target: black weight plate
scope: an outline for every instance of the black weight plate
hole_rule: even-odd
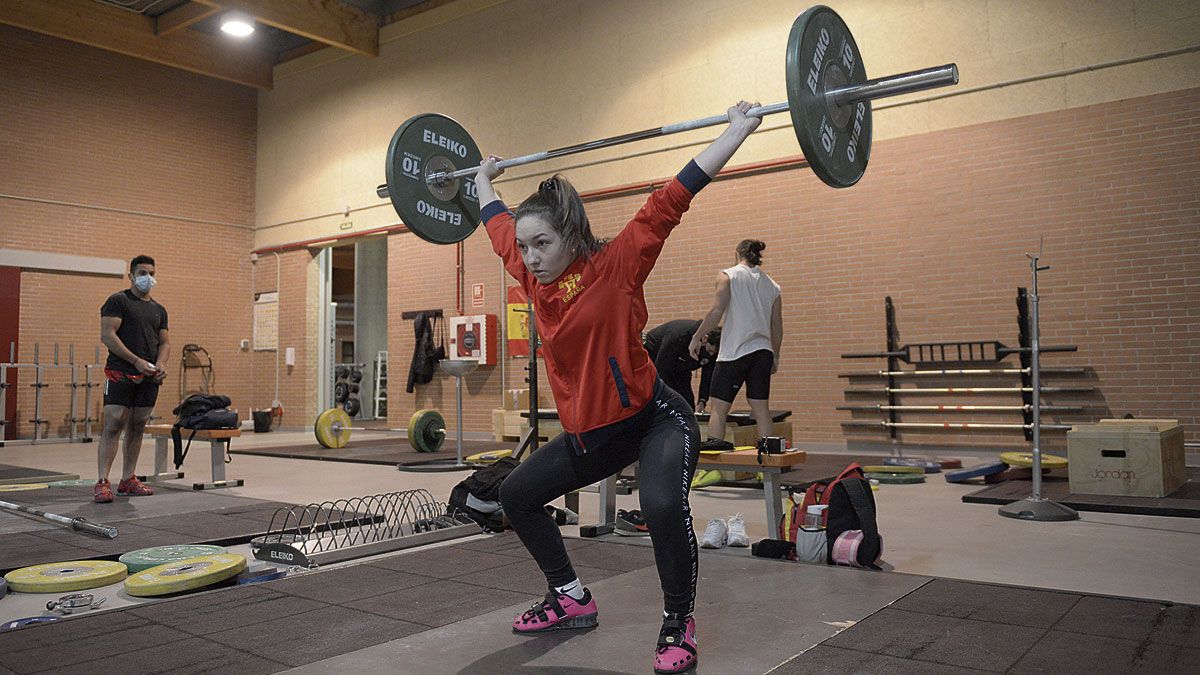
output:
[[[341,403],[347,399],[349,392],[349,386],[344,382],[338,382],[335,386],[335,403]]]
[[[355,397],[350,397],[341,404],[344,411],[352,417],[358,414],[361,408],[361,404],[359,399]]]
[[[356,383],[361,382],[363,376],[360,370],[355,369],[350,372],[349,378],[351,382]]]
[[[335,371],[336,375],[336,379],[342,380],[346,378],[349,371],[347,367],[343,366],[338,366]]]
[[[408,439],[413,448],[421,453],[435,452],[439,449],[445,438],[445,423],[443,417],[435,410],[424,409],[416,411],[411,418],[408,427]]]
[[[788,41],[785,70],[789,107],[795,132],[809,166],[823,182],[837,189],[852,186],[863,176],[870,154],[872,121],[870,101],[844,106],[835,106],[826,100],[825,92],[842,86],[864,83],[867,79],[860,52],[847,26],[831,8],[819,5],[804,11],[794,22]]]
[[[480,219],[480,207],[473,177],[458,179],[440,187],[425,182],[426,175],[442,171],[451,171],[478,166],[482,157],[477,145],[464,128],[451,118],[435,113],[415,115],[399,127],[389,145],[386,164],[386,176],[390,200],[405,225],[418,236],[431,243],[450,244],[466,239],[478,226]]]

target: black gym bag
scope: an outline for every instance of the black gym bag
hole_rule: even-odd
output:
[[[171,412],[178,416],[171,433],[174,447],[174,464],[177,471],[182,465],[198,429],[230,429],[239,427],[238,414],[227,409],[231,402],[228,396],[207,394],[192,394]],[[183,445],[181,429],[193,430],[188,439],[186,449]]]
[[[492,464],[477,470],[454,487],[451,492],[447,507],[448,515],[453,515],[456,511],[471,518],[486,532],[501,532],[509,527],[502,510],[487,513],[468,506],[468,495],[481,502],[499,502],[500,487],[503,481],[519,464],[519,459],[512,457],[505,457]]]

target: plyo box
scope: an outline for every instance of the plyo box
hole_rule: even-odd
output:
[[[1106,419],[1092,425],[1076,425],[1068,433],[1068,448],[1070,492],[1080,494],[1092,494],[1161,497],[1170,494],[1186,482],[1184,451],[1184,435],[1176,420],[1152,419]]]

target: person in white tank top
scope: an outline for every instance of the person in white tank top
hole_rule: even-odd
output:
[[[771,435],[772,425],[769,402],[770,378],[778,370],[783,333],[780,286],[761,269],[762,253],[767,245],[759,240],[746,239],[737,246],[737,265],[719,272],[714,303],[695,333],[703,337],[724,318],[716,367],[710,392],[711,412],[708,428],[709,440],[724,438],[727,415],[740,388],[745,384],[747,401],[753,413],[760,438]],[[693,338],[688,350],[695,356],[702,344]]]

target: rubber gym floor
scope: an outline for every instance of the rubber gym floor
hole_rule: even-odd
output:
[[[993,506],[960,501],[979,486],[950,485],[934,477],[924,485],[882,486],[877,494],[888,571],[876,572],[755,559],[744,549],[702,550],[697,613],[702,671],[717,673],[884,672],[1193,672],[1200,660],[1199,577],[1193,553],[1200,536],[1200,519],[1085,512],[1073,523],[1027,523],[999,517]],[[0,672],[81,672],[118,667],[126,672],[364,672],[648,672],[659,619],[658,582],[648,541],[612,537],[577,539],[577,528],[564,527],[577,569],[600,603],[600,626],[592,631],[531,638],[512,635],[508,623],[543,592],[544,580],[514,535],[478,535],[434,546],[358,560],[255,585],[223,588],[150,603],[123,595],[119,584],[90,592],[109,598],[103,608],[58,621],[0,634]],[[56,541],[108,555],[142,546],[163,531],[176,543],[238,539],[237,531],[252,530],[276,503],[298,503],[423,486],[442,500],[463,474],[406,474],[381,466],[235,455],[228,475],[247,480],[243,488],[204,492],[165,490],[159,496],[118,501],[107,515],[123,532],[110,546],[9,513],[0,513],[3,554],[10,557],[17,536],[40,538],[54,555]],[[698,532],[712,518],[744,514],[752,541],[767,536],[761,491],[716,487],[693,492],[692,505]],[[94,470],[94,445],[7,446],[3,462],[86,476]],[[10,594],[0,602],[0,621],[37,614],[54,595]],[[312,442],[302,433],[238,438],[243,445]],[[596,521],[596,496],[582,495],[582,522]],[[618,499],[620,508],[636,508],[636,494]]]

